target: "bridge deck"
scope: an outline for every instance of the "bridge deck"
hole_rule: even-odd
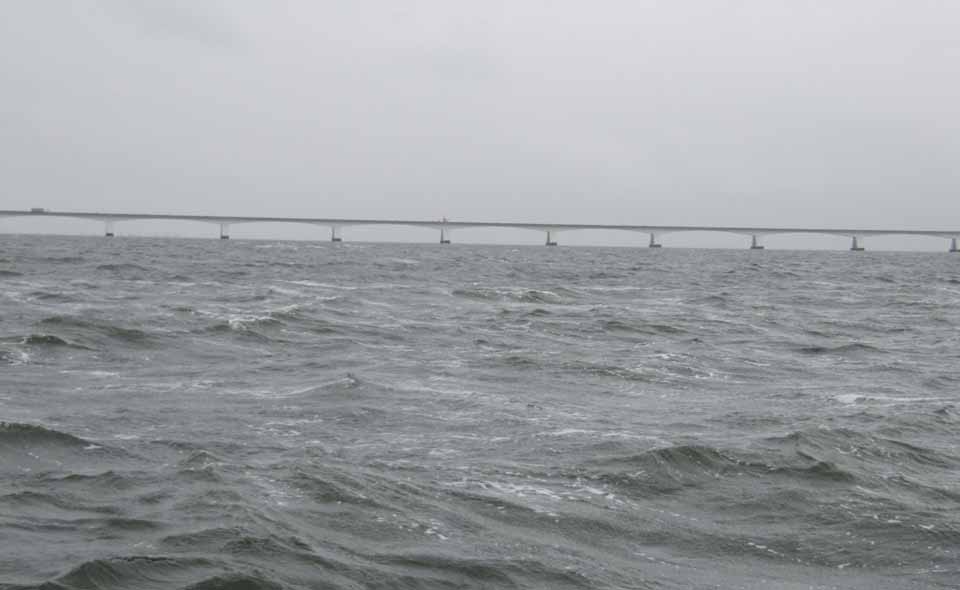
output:
[[[558,232],[576,230],[615,230],[657,234],[684,232],[719,232],[752,235],[797,234],[815,234],[848,236],[913,235],[949,238],[960,237],[960,229],[952,230],[801,227],[729,226],[630,225],[626,224],[583,224],[528,222],[416,220],[395,219],[331,218],[238,216],[92,212],[0,210],[0,217],[64,217],[117,222],[127,220],[175,220],[225,224],[252,223],[298,223],[334,227],[382,225],[408,226],[450,229],[496,227]]]

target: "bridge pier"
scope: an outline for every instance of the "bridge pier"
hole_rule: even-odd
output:
[[[225,223],[220,223],[220,239],[223,240],[229,239],[229,224]]]
[[[651,232],[648,247],[651,248],[660,248],[663,246],[657,240],[657,235]]]
[[[105,237],[115,237],[114,226],[114,220],[105,220],[105,231],[104,233]]]
[[[331,226],[331,242],[336,243],[342,242],[341,227],[339,226]]]
[[[550,231],[546,231],[546,239],[545,246],[557,246],[558,244],[553,235],[556,232]]]
[[[862,244],[860,237],[856,236],[852,236],[852,244],[850,250],[853,251],[864,251],[865,249]]]
[[[750,249],[753,250],[762,250],[766,247],[760,243],[760,239],[758,235],[752,235],[752,239]]]
[[[960,251],[960,249],[958,249],[958,239],[955,237],[951,239],[951,241],[949,251],[950,252],[956,252]]]
[[[452,231],[444,227],[441,227],[440,232],[440,244],[451,244],[451,237]]]

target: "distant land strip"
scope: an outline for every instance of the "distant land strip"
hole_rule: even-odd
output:
[[[546,233],[546,246],[557,246],[556,235],[561,232],[579,230],[607,230],[628,231],[649,234],[649,247],[660,247],[659,237],[666,234],[685,232],[718,232],[749,236],[751,249],[764,249],[761,240],[765,236],[787,234],[815,234],[841,236],[851,238],[851,250],[863,250],[863,238],[870,236],[893,235],[941,237],[949,241],[949,251],[957,253],[960,229],[948,230],[788,227],[712,226],[599,224],[522,222],[428,220],[240,216],[133,213],[59,211],[35,208],[27,210],[0,210],[0,217],[51,217],[89,219],[105,223],[105,236],[114,237],[114,227],[117,222],[140,220],[173,220],[203,222],[220,225],[220,239],[228,239],[230,224],[255,223],[295,223],[330,227],[332,242],[342,241],[342,228],[352,226],[407,226],[429,228],[440,231],[440,244],[450,244],[453,230],[472,228],[510,228],[538,231]]]

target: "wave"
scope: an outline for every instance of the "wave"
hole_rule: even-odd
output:
[[[741,467],[740,462],[711,447],[696,445],[681,445],[598,459],[591,468],[590,478],[614,486],[620,493],[631,495],[669,494],[685,487],[696,486],[715,479],[720,473]]]
[[[200,470],[222,465],[225,461],[223,458],[207,450],[198,450],[191,453],[185,458],[178,462],[179,469],[196,470]]]
[[[498,366],[504,366],[513,368],[528,369],[534,369],[543,367],[543,363],[536,358],[526,354],[510,353],[511,354],[499,355],[490,358],[491,364]]]
[[[622,332],[642,334],[647,335],[680,334],[686,333],[685,329],[674,325],[654,323],[642,323],[636,324],[614,319],[601,321],[601,326],[604,332]]]
[[[304,307],[298,304],[293,304],[267,311],[269,316],[276,319],[287,320],[305,320]]]
[[[130,344],[144,344],[150,341],[150,336],[142,330],[124,327],[105,321],[86,320],[73,316],[52,316],[40,320],[37,325],[45,328],[75,336],[81,340],[105,336],[110,339]],[[70,343],[77,346],[76,342]]]
[[[246,316],[235,316],[208,326],[205,330],[213,332],[228,332],[232,331],[236,332],[253,331],[257,328],[278,328],[283,326],[284,322],[269,315],[262,316],[248,315]]]
[[[297,303],[275,309],[245,314],[237,314],[224,317],[217,317],[215,322],[199,330],[203,332],[229,334],[227,333],[244,334],[266,340],[273,340],[282,328],[292,327],[318,334],[325,334],[334,333],[339,331],[334,325],[327,321],[311,317],[305,313],[305,308]]]
[[[334,401],[361,402],[365,400],[380,397],[387,397],[391,399],[397,399],[402,392],[402,390],[377,383],[363,378],[353,373],[348,372],[343,377],[304,388],[287,395],[294,395],[298,397],[311,398],[327,401]],[[358,406],[356,409],[363,409]]]
[[[72,342],[58,336],[50,334],[32,334],[22,339],[21,344],[32,347],[47,348],[70,348],[86,350],[91,350],[86,346]]]
[[[800,354],[813,356],[828,355],[852,355],[862,353],[870,353],[885,352],[881,349],[864,343],[850,343],[834,346],[812,345],[802,346],[795,349]]]
[[[90,442],[70,434],[50,429],[37,425],[21,423],[0,422],[0,447],[18,447],[42,445],[81,448],[87,448],[91,446]]]
[[[229,465],[223,458],[205,450],[196,450],[177,463],[177,475],[192,482],[201,481],[206,483],[221,484],[225,483],[224,474]]]
[[[75,297],[61,292],[41,291],[34,291],[29,293],[29,297],[35,300],[53,303],[69,303],[77,301]]]
[[[352,587],[356,585],[341,574],[358,574],[366,578],[366,573],[360,573],[358,569],[350,573],[346,564],[330,559],[301,539],[295,536],[270,534],[260,535],[245,527],[217,527],[169,535],[160,540],[159,545],[167,550],[178,553],[209,554],[222,554],[236,561],[249,563],[258,561],[268,563],[275,568],[295,564],[305,566],[315,576],[319,566],[324,569],[329,579],[331,573],[344,579],[344,584],[329,587]],[[252,570],[256,575],[240,572],[222,573],[197,582],[187,588],[234,588],[241,590],[252,588],[278,588],[286,586],[262,586],[263,583],[275,584],[280,575],[273,574],[267,582],[263,569]]]
[[[161,546],[177,553],[212,554],[223,554],[237,559],[242,562],[265,561],[276,567],[283,563],[299,563],[308,566],[310,571],[317,572],[317,566],[331,566],[331,569],[344,570],[345,566],[321,556],[307,543],[295,536],[280,537],[276,535],[260,536],[247,529],[238,527],[220,527],[170,535],[160,540]],[[241,590],[256,588],[282,588],[274,580],[280,576],[274,575],[267,581],[262,570],[253,570],[257,575],[235,572],[216,575],[192,584],[186,588],[234,588]],[[263,587],[264,583],[275,585]]]
[[[756,478],[785,477],[811,485],[826,484],[850,484],[856,480],[854,473],[836,463],[803,453],[755,453],[741,450],[735,451],[700,445],[679,445],[654,449],[638,453],[610,457],[597,461],[594,477],[609,484],[615,484],[621,491],[643,495],[672,493],[687,487],[700,487],[726,476],[748,476]]]
[[[201,588],[197,585],[227,575],[224,568],[209,560],[200,558],[172,557],[137,555],[135,556],[111,557],[83,562],[66,573],[50,581],[33,585],[10,586],[8,590],[43,590],[51,588],[102,590],[135,588],[143,590],[192,587]],[[273,586],[222,586],[212,585],[205,588],[234,588],[238,590],[245,588],[273,588]]]
[[[663,375],[659,375],[653,371],[640,368],[631,368],[605,364],[593,363],[585,361],[563,363],[562,368],[567,371],[597,377],[607,377],[619,379],[627,381],[646,382],[655,382],[663,379]]]
[[[344,504],[371,507],[382,506],[370,497],[372,487],[368,481],[363,481],[352,475],[326,468],[320,473],[311,473],[302,468],[296,468],[290,480],[290,484],[302,493],[316,502],[324,504]]]
[[[829,429],[816,429],[796,431],[784,436],[767,438],[764,442],[773,444],[782,449],[790,449],[802,456],[807,457],[816,454],[827,455],[843,459],[861,466],[877,465],[887,467],[896,465],[904,469],[925,471],[934,468],[949,470],[960,468],[960,456],[951,455],[943,451],[917,445],[892,438],[862,433],[847,428]]]
[[[107,264],[103,264],[96,266],[96,270],[106,271],[119,273],[120,272],[127,272],[131,271],[142,272],[149,272],[149,269],[132,263],[109,263]]]
[[[916,410],[900,409],[890,414],[887,409],[894,404],[884,404],[879,407],[867,407],[849,415],[850,419],[881,428],[877,433],[893,439],[925,440],[939,436],[952,439],[960,426],[960,412],[954,404],[932,398],[930,404]]]
[[[194,330],[194,333],[230,337],[263,344],[284,342],[284,339],[278,337],[281,333],[282,322],[270,319],[257,319],[230,320],[218,322],[201,329]]]
[[[0,363],[11,365],[19,365],[29,363],[31,359],[29,354],[21,350],[16,349],[12,350],[4,348],[0,348]]]
[[[65,469],[78,470],[90,465],[96,465],[101,469],[117,462],[124,463],[133,456],[119,448],[92,442],[67,433],[33,424],[6,422],[0,422],[0,471],[17,470],[20,474],[24,468],[38,476],[65,471]]]
[[[23,273],[18,272],[10,270],[0,269],[0,278],[4,278],[17,277],[23,276]]]
[[[68,494],[57,494],[31,491],[27,490],[8,494],[0,495],[0,504],[15,507],[17,514],[24,515],[32,509],[36,509],[38,514],[49,514],[51,508],[74,513],[78,512],[111,515],[118,514],[119,510],[111,505],[102,505],[92,504]],[[111,521],[116,518],[108,518],[107,520],[97,519],[97,522],[103,522],[109,526]]]
[[[777,466],[768,470],[772,473],[793,476],[803,479],[816,482],[853,482],[857,479],[852,472],[846,470],[833,462],[820,460],[815,457],[799,453],[800,457],[808,461],[809,465],[793,465]]]
[[[459,557],[442,554],[423,554],[409,553],[398,555],[383,555],[374,557],[375,562],[396,572],[383,582],[393,581],[383,586],[454,588],[476,587],[491,588],[596,588],[596,581],[588,578],[573,569],[556,567],[528,557],[481,558]]]
[[[486,288],[474,287],[468,288],[455,289],[450,293],[456,297],[479,300],[492,301],[508,301],[522,303],[558,304],[565,303],[564,299],[555,291],[545,290],[504,288]]]
[[[246,530],[235,527],[218,527],[182,533],[169,534],[160,540],[160,546],[171,551],[181,553],[189,551],[195,551],[214,552],[218,550],[231,540],[249,534]]]
[[[283,590],[284,587],[270,580],[257,576],[242,574],[228,574],[215,576],[185,587],[184,590]]]
[[[720,307],[726,307],[731,301],[730,293],[722,292],[721,293],[695,297],[689,300],[689,303],[699,305],[707,304],[708,305],[714,305]]]
[[[61,476],[46,474],[41,478],[45,485],[52,485],[62,488],[109,491],[125,490],[137,487],[147,481],[154,481],[154,476],[139,472],[121,471],[112,469],[101,472],[95,473],[72,473]]]
[[[274,536],[267,537],[245,534],[224,543],[221,549],[226,554],[238,556],[251,556],[259,558],[270,556],[293,558],[302,557],[310,549],[309,545],[297,538],[281,539]],[[315,561],[320,559],[315,555],[307,555]]]
[[[952,391],[957,389],[960,382],[960,375],[939,374],[927,377],[922,383],[925,388],[929,388],[937,390],[943,390]]]

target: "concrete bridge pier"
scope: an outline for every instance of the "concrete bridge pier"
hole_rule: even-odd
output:
[[[220,223],[220,239],[223,240],[229,239],[229,223]]]
[[[451,244],[451,238],[452,230],[448,229],[444,227],[440,227],[440,244]]]
[[[765,246],[761,244],[759,235],[752,235],[752,239],[750,249],[753,250],[764,250]]]
[[[663,246],[657,240],[657,234],[651,232],[648,247],[651,248],[660,248]]]
[[[864,251],[865,249],[862,244],[862,239],[858,236],[852,236],[852,245],[850,249],[852,251]]]
[[[115,237],[114,226],[114,220],[104,220],[105,226],[105,234],[104,232],[105,237]]]
[[[341,226],[331,226],[331,242],[336,243],[342,242]]]
[[[558,244],[554,236],[557,232],[549,229],[546,233],[546,239],[545,246],[557,246]]]
[[[958,238],[955,237],[951,239],[951,241],[949,251],[950,252],[956,252],[960,251],[959,249],[958,251]]]

